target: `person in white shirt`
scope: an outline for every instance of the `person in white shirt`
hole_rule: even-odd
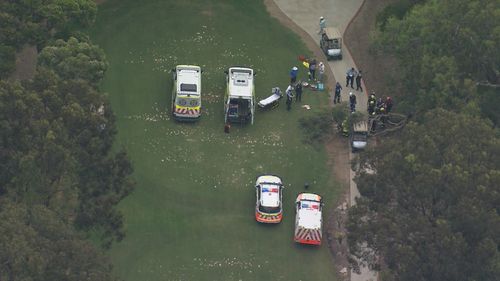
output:
[[[318,78],[319,82],[323,82],[323,78],[325,71],[325,66],[323,62],[320,62],[318,66]]]
[[[321,16],[319,21],[319,25],[320,29],[318,33],[319,34],[323,34],[324,32],[325,27],[326,29],[326,19],[322,16]]]
[[[286,100],[287,110],[289,111],[291,109],[291,105],[293,100],[293,89],[292,85],[289,85],[286,90]]]

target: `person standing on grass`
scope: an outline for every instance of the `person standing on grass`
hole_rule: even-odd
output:
[[[342,87],[339,82],[337,82],[335,88],[334,100],[334,104],[339,103],[340,103],[341,93]]]
[[[316,59],[312,59],[312,60],[309,64],[310,79],[313,80],[317,79],[316,78],[315,73],[317,64]]]
[[[290,74],[290,83],[293,84],[297,81],[296,80],[298,72],[298,67],[295,66],[291,69]]]
[[[323,34],[326,27],[326,19],[322,16],[321,15],[319,22],[319,30],[318,34]]]
[[[323,62],[320,62],[318,66],[318,80],[319,82],[323,82],[323,78],[325,71],[325,66]]]
[[[356,90],[360,90],[362,92],[363,90],[361,84],[362,75],[362,71],[360,70],[359,70],[357,75],[356,78]]]
[[[300,102],[301,100],[302,90],[303,90],[302,86],[302,82],[299,80],[297,84],[295,86],[295,92],[296,102]]]
[[[293,89],[292,85],[289,85],[286,90],[286,100],[287,110],[290,111],[293,100]]]

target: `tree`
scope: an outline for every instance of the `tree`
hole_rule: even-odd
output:
[[[111,274],[111,265],[101,252],[95,249],[90,242],[86,241],[52,211],[41,205],[34,205],[30,207],[23,204],[15,203],[4,199],[0,201],[0,233],[2,237],[0,241],[0,280],[10,281],[25,280],[33,280],[48,281],[57,280],[76,281],[85,280],[108,281],[115,280]]]
[[[120,240],[124,237],[122,215],[115,209],[117,204],[133,190],[134,182],[129,178],[133,170],[126,153],[122,150],[115,154],[111,150],[116,131],[114,115],[109,104],[103,95],[96,91],[94,87],[85,80],[79,79],[61,80],[58,75],[46,67],[41,67],[33,82],[30,86],[32,90],[43,93],[42,95],[52,114],[59,117],[68,134],[68,145],[71,151],[71,155],[78,164],[74,170],[77,184],[79,204],[76,213],[75,222],[80,229],[90,229],[99,228],[103,234],[102,238],[104,246],[109,246],[114,239]]]
[[[0,44],[0,79],[4,79],[8,77],[8,76],[14,68],[15,66],[15,49],[12,47],[7,46]]]
[[[88,27],[94,22],[97,10],[95,1],[91,0],[21,0],[19,1],[8,0],[4,1],[0,1],[0,18],[3,24],[0,28],[0,35],[8,41],[1,41],[13,46],[19,46],[25,43],[38,43],[41,38],[48,39],[53,31],[71,30],[83,27]]]
[[[64,216],[72,218],[71,223],[75,223],[82,230],[101,229],[103,234],[103,243],[107,246],[116,239],[120,240],[124,236],[121,214],[115,209],[120,200],[129,194],[133,186],[130,176],[132,169],[125,152],[113,153],[111,149],[116,132],[113,113],[105,97],[86,81],[81,79],[63,80],[53,71],[47,68],[40,68],[32,82],[25,82],[23,86],[18,83],[0,82],[0,184],[0,194],[28,204],[42,204]]]
[[[80,28],[89,26],[94,22],[97,9],[94,0],[2,0],[0,4],[0,58],[0,78],[4,78],[13,71],[14,67],[12,60],[15,50],[19,50],[24,44],[36,45],[39,50],[43,48],[47,42],[57,38],[66,38]]]
[[[68,26],[73,27],[88,27],[94,22],[97,10],[95,1],[89,0],[52,0],[45,4],[40,6],[39,9],[40,14],[44,16],[47,20],[47,24],[48,28],[55,28],[59,30],[68,28]]]
[[[434,108],[441,107],[456,111],[469,110],[474,107],[477,97],[475,82],[487,80],[493,83],[498,83],[500,55],[496,47],[500,45],[500,6],[497,0],[448,0],[444,1],[430,0],[422,4],[414,6],[403,19],[390,18],[376,41],[376,46],[385,52],[396,55],[403,71],[402,78],[406,93],[403,97],[405,103],[414,105],[414,111],[421,112]]]
[[[0,2],[0,79],[6,77],[13,68],[15,50],[24,44],[36,44],[39,49],[43,49],[34,79],[29,81],[15,82],[0,81],[0,236],[0,280],[68,280],[113,280],[110,262],[81,235],[90,229],[102,233],[102,243],[106,246],[124,237],[122,216],[115,206],[132,191],[133,183],[130,178],[132,167],[124,150],[115,153],[111,149],[116,132],[114,115],[105,95],[99,92],[97,87],[107,67],[103,51],[91,43],[86,37],[73,32],[78,27],[87,27],[95,19],[96,7],[94,0],[8,0]],[[67,38],[70,33],[81,39],[72,37],[68,40],[53,40],[57,38]],[[54,42],[51,46],[44,48],[47,41]]]
[[[399,0],[395,2],[388,5],[378,14],[377,13],[376,22],[382,31],[385,30],[385,26],[389,18],[393,17],[398,19],[402,19],[411,9],[415,4],[423,3],[427,0]]]
[[[39,66],[53,70],[57,75],[63,79],[83,79],[95,86],[101,81],[103,77],[108,65],[105,59],[104,51],[97,46],[90,43],[91,42],[80,41],[72,36],[68,41],[60,40],[56,40],[54,44],[46,47],[43,49],[38,58]]]
[[[359,170],[356,179],[362,197],[350,212],[350,221],[348,227],[351,252],[366,262],[374,261],[377,255],[382,259],[382,268],[386,276],[384,280],[441,281],[452,280],[456,281],[497,280],[500,273],[500,160],[497,156],[500,151],[500,141],[497,131],[487,122],[476,117],[439,110],[435,110],[425,115],[423,124],[409,123],[398,139],[388,139],[375,149],[359,156]],[[374,252],[366,251],[365,245]]]

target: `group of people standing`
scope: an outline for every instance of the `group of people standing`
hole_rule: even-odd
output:
[[[294,66],[290,72],[290,83],[286,90],[286,98],[287,110],[290,110],[293,102],[294,95],[296,102],[300,102],[303,88],[302,81],[297,81],[298,71],[298,67]],[[390,96],[384,99],[380,98],[377,100],[373,92],[368,99],[368,115],[389,113],[392,109],[393,104]],[[346,88],[350,87],[352,90],[363,92],[362,82],[363,76],[362,70],[351,67],[346,71]],[[323,62],[317,63],[316,59],[305,61],[304,65],[308,68],[308,77],[310,81],[315,81],[322,82],[325,71],[325,66]],[[341,93],[343,88],[339,82],[336,82],[333,101],[334,104],[341,103]],[[355,94],[351,91],[349,95],[350,112],[354,113],[356,109],[357,99]],[[324,17],[320,17],[318,34],[322,34],[326,27],[326,20]],[[318,69],[318,77],[316,77],[316,72]],[[356,88],[353,87],[355,83]],[[295,96],[293,93],[295,90]]]
[[[314,81],[322,82],[324,76],[325,70],[325,66],[323,62],[319,62],[319,65],[316,60],[317,59],[313,59],[305,61],[304,62],[304,66],[306,66],[308,70],[308,76],[309,80]],[[293,80],[295,76],[296,79],[297,72],[297,67],[293,67],[291,73],[290,72],[291,79],[291,83],[295,83]],[[318,73],[317,77],[316,73]]]
[[[355,79],[356,85],[356,90],[361,92],[363,91],[362,86],[362,71],[360,70],[356,71],[354,67],[350,68],[352,69],[348,69],[348,71],[346,73],[346,87],[350,86],[353,90],[354,88],[353,83]]]
[[[368,104],[367,106],[369,115],[384,114],[390,113],[392,109],[393,105],[393,102],[391,97],[379,98],[377,99],[373,91],[369,96],[368,100]]]
[[[368,98],[367,107],[368,113],[369,115],[384,114],[391,113],[393,105],[393,99],[389,96],[382,98],[377,98],[373,91]],[[341,95],[342,87],[339,82],[337,82],[335,88],[334,101],[333,99],[334,104],[341,103]],[[350,91],[349,96],[350,109],[352,113],[355,112],[355,108],[357,103],[356,95]]]
[[[368,111],[369,115],[382,114],[386,114],[391,112],[393,105],[392,97],[378,98],[378,100],[373,92],[368,99]],[[356,70],[353,66],[347,70],[346,75],[346,83],[345,87],[348,88],[349,87],[357,91],[363,92],[362,81],[363,77],[363,73],[360,69]],[[333,102],[334,104],[341,103],[341,93],[343,88],[338,81],[335,86]],[[349,98],[350,110],[353,114],[356,109],[357,99],[355,94],[351,91],[349,94]],[[326,27],[326,21],[324,17],[320,17],[319,24],[319,30],[318,34],[322,34]],[[354,89],[354,82],[356,87]]]
[[[298,73],[298,66],[293,66],[290,72],[290,83],[286,90],[286,100],[287,110],[290,110],[293,102],[293,96],[296,102],[300,102],[303,90],[302,80],[297,81]],[[318,62],[314,58],[308,61],[304,64],[308,67],[308,77],[310,81],[321,83],[324,77],[325,70],[325,66],[323,62],[316,63]],[[316,77],[316,70],[318,74]]]
[[[354,80],[356,83],[356,91],[363,91],[362,84],[362,70],[355,71],[357,70],[353,67],[348,69],[346,73],[346,88],[350,86],[354,90]],[[337,82],[335,88],[334,97],[333,102],[334,104],[341,103],[341,93],[343,88],[339,82]],[[349,97],[350,108],[351,112],[355,112],[356,104],[357,104],[356,95],[350,92]]]

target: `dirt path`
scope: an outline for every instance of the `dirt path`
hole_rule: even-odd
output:
[[[34,77],[36,69],[37,59],[38,52],[35,46],[25,45],[20,51],[16,53],[15,67],[14,71],[10,77],[10,80],[26,80],[31,79]]]

